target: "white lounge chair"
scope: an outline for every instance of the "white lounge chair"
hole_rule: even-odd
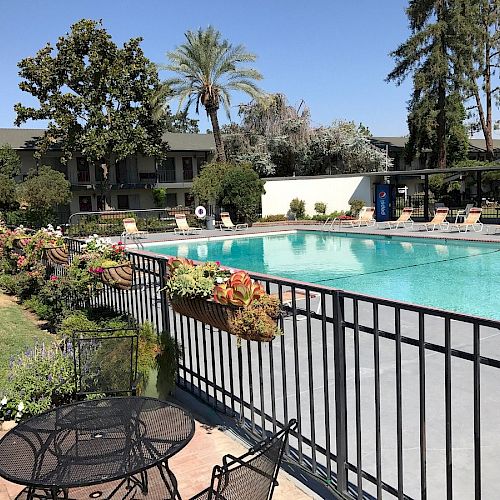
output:
[[[461,232],[462,228],[466,233],[469,228],[475,232],[481,232],[483,228],[483,223],[479,220],[482,212],[482,208],[475,208],[471,208],[467,217],[462,223],[458,223],[450,224],[447,231],[451,231],[454,229]]]
[[[248,228],[248,224],[244,223],[236,224],[234,224],[228,212],[221,212],[220,216],[221,218],[221,222],[220,227],[221,231],[224,230],[228,230],[235,231],[239,230],[246,229]]]
[[[414,224],[412,229],[432,231],[438,229],[448,229],[449,223],[446,218],[450,210],[446,207],[441,207],[436,209],[436,212],[433,218],[430,222],[421,224]]]
[[[121,236],[125,245],[128,238],[133,241],[139,246],[143,246],[139,240],[142,236],[143,239],[148,233],[147,231],[139,230],[138,229],[136,224],[136,220],[133,218],[125,218],[123,220],[124,230],[121,235]]]
[[[333,222],[331,227],[334,227],[334,225],[345,226],[349,227],[374,226],[376,225],[376,221],[374,217],[375,211],[375,207],[363,207],[360,211],[357,219],[349,219],[351,220],[335,218]]]
[[[192,227],[188,225],[186,215],[184,214],[175,214],[175,221],[178,228],[174,228],[174,234],[181,234],[186,235],[201,231],[203,228],[196,227]]]
[[[384,228],[384,224],[390,229],[396,229],[400,227],[413,227],[414,222],[411,218],[414,209],[411,207],[405,207],[397,220],[377,222],[377,228]]]

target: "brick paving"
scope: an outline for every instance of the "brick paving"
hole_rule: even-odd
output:
[[[221,464],[223,455],[230,453],[236,456],[243,454],[247,450],[241,443],[216,426],[205,424],[197,421],[195,435],[187,446],[169,461],[169,467],[175,475],[178,481],[179,491],[182,498],[187,499],[209,486],[213,465]],[[278,484],[273,499],[278,500],[305,500],[313,497],[303,491],[281,471],[278,477]],[[0,500],[12,500],[22,493],[23,487],[9,482],[0,477]],[[155,488],[158,479],[154,473],[150,475],[150,494],[146,498],[161,498],[160,490]],[[6,433],[0,431],[0,439]]]

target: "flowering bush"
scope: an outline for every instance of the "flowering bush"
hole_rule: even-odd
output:
[[[124,244],[120,241],[114,245],[109,238],[100,238],[96,233],[86,240],[86,242],[82,247],[82,261],[86,263],[88,271],[95,276],[99,276],[103,273],[104,269],[129,262],[127,256]]]
[[[15,359],[11,359],[9,373],[9,385],[4,406],[9,408],[11,418],[13,408],[17,408],[18,412],[14,415],[17,420],[22,416],[26,417],[38,414],[55,406],[70,402],[74,389],[74,378],[73,357],[70,345],[66,347],[55,343],[49,346],[42,344],[27,350]]]

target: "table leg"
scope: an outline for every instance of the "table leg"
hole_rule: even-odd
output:
[[[157,465],[161,476],[167,490],[170,496],[168,498],[172,500],[176,499],[181,500],[181,498],[178,489],[178,484],[174,474],[170,470],[167,463],[161,463]]]

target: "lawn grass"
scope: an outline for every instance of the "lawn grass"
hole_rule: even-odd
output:
[[[38,342],[52,343],[56,338],[54,335],[40,329],[33,318],[19,305],[14,302],[11,298],[0,293],[0,395],[6,387],[9,367],[9,363],[11,356],[15,356],[21,353]]]

